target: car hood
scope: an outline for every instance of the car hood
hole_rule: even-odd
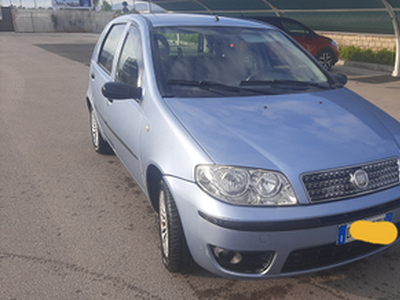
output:
[[[179,98],[166,98],[167,103],[175,115],[198,143],[216,164],[261,168],[279,170],[291,178],[299,178],[301,173],[364,163],[399,155],[399,147],[395,139],[385,125],[385,118],[391,118],[362,98],[345,88],[341,89],[308,93],[255,97],[218,98],[187,99]]]
[[[334,40],[328,37],[317,34],[317,38],[321,41],[325,41],[324,42],[329,44],[330,43]]]

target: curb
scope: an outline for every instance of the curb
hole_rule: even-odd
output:
[[[378,71],[388,72],[392,72],[394,69],[394,67],[392,66],[384,65],[369,63],[360,62],[352,61],[340,60],[335,64],[338,65],[347,66],[361,68]]]

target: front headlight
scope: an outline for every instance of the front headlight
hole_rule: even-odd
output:
[[[280,172],[256,169],[214,165],[200,165],[196,167],[196,181],[203,190],[214,197],[225,202],[237,205],[293,205],[298,203],[297,198],[291,185],[286,177]]]

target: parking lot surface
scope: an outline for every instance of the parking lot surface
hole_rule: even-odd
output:
[[[143,194],[116,157],[99,155],[92,150],[85,96],[89,75],[89,60],[98,34],[28,34],[0,33],[0,171],[0,299],[10,300],[75,299],[267,299],[400,299],[400,244],[371,257],[336,269],[301,276],[259,281],[232,280],[217,277],[200,269],[186,275],[168,273],[161,264],[156,216]],[[344,73],[350,78],[347,87],[358,93],[400,120],[400,106],[399,101],[400,81],[386,73],[359,69],[338,65],[332,69],[332,73]]]

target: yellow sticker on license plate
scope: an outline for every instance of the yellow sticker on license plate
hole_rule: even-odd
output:
[[[352,224],[353,223],[346,223],[348,224],[343,224],[339,226],[338,231],[337,245],[341,245],[356,240],[351,236],[350,232],[350,228]],[[389,212],[387,213],[381,214],[364,220],[374,222],[379,222],[384,221],[391,222],[393,214],[393,212]]]

